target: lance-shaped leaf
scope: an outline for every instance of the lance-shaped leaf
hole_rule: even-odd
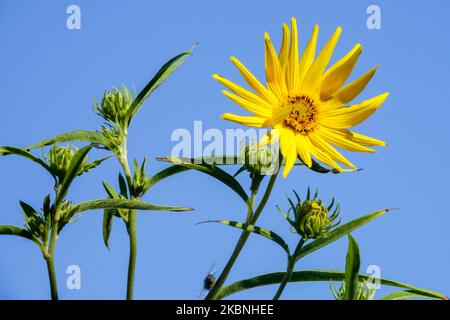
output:
[[[112,157],[113,156],[108,156],[91,162],[87,164],[82,167],[82,171],[78,174],[80,175],[83,173],[85,173],[95,168],[105,161]]]
[[[405,290],[403,291],[398,291],[387,295],[380,298],[379,300],[396,300],[415,299],[435,299],[433,300],[440,299],[437,297],[423,292],[412,290]]]
[[[385,209],[377,211],[356,219],[337,228],[322,237],[315,240],[302,247],[299,253],[296,257],[297,260],[337,240],[353,231],[358,228],[379,217],[393,209]]]
[[[195,159],[191,159],[172,157],[163,157],[156,160],[174,163],[175,165],[182,166],[188,169],[196,170],[207,174],[220,181],[237,193],[247,204],[249,197],[248,196],[243,188],[235,178],[220,168],[213,164],[201,163],[199,164],[195,163]],[[172,172],[166,171],[166,177],[168,173],[172,174],[177,173],[182,171],[178,168],[174,168]]]
[[[0,235],[13,235],[21,237],[34,241],[34,237],[33,236],[30,232],[26,230],[15,226],[5,225],[0,225]]]
[[[0,147],[0,156],[13,155],[15,155],[23,157],[32,161],[38,164],[46,170],[53,176],[54,176],[49,166],[44,161],[27,151],[23,149],[9,146],[2,146],[4,147]]]
[[[240,222],[225,220],[209,220],[211,221],[200,222],[203,223],[212,223],[210,222],[218,223],[236,228],[257,234],[273,241],[283,248],[289,257],[290,253],[289,247],[287,244],[280,236],[271,230],[248,224]]]
[[[241,291],[263,286],[277,284],[281,283],[285,275],[285,272],[277,272],[262,275],[247,279],[235,282],[221,289],[218,298],[222,299],[230,295]],[[330,270],[309,270],[305,271],[294,271],[289,282],[307,282],[314,281],[312,282],[322,281],[326,282],[333,281],[343,281],[345,278],[345,272]],[[446,296],[438,292],[426,289],[415,287],[411,285],[388,279],[380,278],[380,283],[384,285],[411,290],[441,300],[449,300]],[[374,276],[371,275],[365,275],[359,274],[359,281],[363,282]]]
[[[154,76],[147,84],[144,88],[136,97],[133,101],[128,111],[127,116],[130,122],[137,113],[150,94],[166,80],[185,60],[191,53],[193,49],[191,49],[174,57],[165,63]]]
[[[158,211],[170,211],[177,212],[192,211],[192,208],[172,206],[162,206],[149,203],[132,200],[124,199],[99,199],[85,202],[73,205],[71,212],[72,215],[76,213],[99,209],[124,209]]]
[[[346,258],[345,273],[345,278],[344,285],[345,287],[343,300],[356,300],[358,292],[359,277],[360,261],[360,253],[358,245],[352,236],[348,234],[348,241],[349,241],[347,254]]]
[[[127,184],[125,179],[121,173],[119,173],[118,180],[119,180],[119,184],[120,192],[123,197],[128,198],[128,189]]]
[[[104,242],[108,250],[110,250],[109,244],[109,240],[112,228],[112,225],[114,217],[114,210],[112,209],[106,209],[104,210],[103,221],[103,236]]]
[[[124,199],[124,197],[119,196],[119,195],[112,186],[107,183],[108,182],[103,181],[102,183],[105,190],[110,198],[115,199]],[[107,217],[106,212],[107,210],[109,214],[114,214],[114,215],[118,214],[121,217],[126,221],[127,221],[127,216],[126,212],[121,209],[115,209],[107,208],[106,210],[105,208],[105,213],[104,217]]]
[[[66,142],[89,142],[96,145],[97,144],[107,147],[109,146],[109,141],[101,133],[93,131],[85,131],[79,130],[81,131],[74,131],[58,135],[54,137],[47,139],[23,149],[29,150],[43,147],[55,144]]]
[[[67,194],[69,188],[71,184],[78,174],[79,174],[80,170],[83,166],[85,160],[88,153],[91,149],[93,145],[89,145],[80,149],[76,152],[72,158],[70,165],[62,182],[60,188],[60,190],[57,196],[55,203],[58,204],[64,199]]]

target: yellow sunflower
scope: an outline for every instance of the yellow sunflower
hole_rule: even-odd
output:
[[[344,83],[350,75],[361,53],[362,47],[359,43],[347,54],[328,69],[326,69],[342,31],[339,26],[316,58],[316,45],[319,29],[317,25],[313,29],[312,35],[301,57],[299,57],[297,25],[295,18],[291,18],[291,29],[284,23],[281,49],[277,55],[268,33],[265,33],[265,69],[267,86],[262,85],[239,60],[234,57],[230,58],[253,91],[248,90],[216,74],[212,76],[231,91],[222,90],[225,95],[240,106],[254,114],[250,116],[242,116],[226,113],[221,116],[225,119],[251,127],[273,127],[261,140],[260,145],[270,144],[279,140],[281,152],[286,162],[282,176],[286,177],[299,156],[303,163],[311,168],[313,158],[339,171],[345,171],[338,163],[354,169],[354,165],[331,145],[347,150],[359,152],[376,152],[370,146],[384,146],[385,142],[353,132],[348,129],[361,123],[376,111],[388,97],[389,93],[385,93],[360,103],[348,106],[353,99],[360,94],[375,73],[376,67],[359,78],[345,85]]]

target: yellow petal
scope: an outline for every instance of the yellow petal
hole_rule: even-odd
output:
[[[319,133],[328,143],[333,144],[343,149],[355,152],[364,152],[375,153],[376,151],[372,149],[366,147],[352,141],[343,137],[337,133],[336,133],[334,129],[329,128],[321,127],[319,131]]]
[[[333,160],[324,152],[319,148],[319,147],[315,146],[311,148],[311,153],[318,161],[323,163],[341,172],[343,169]]]
[[[314,90],[319,89],[320,82],[322,75],[326,68],[330,60],[341,33],[342,29],[338,27],[320,53],[317,58],[313,63],[306,75],[304,80],[302,84],[302,90],[308,91],[310,92]]]
[[[321,124],[328,127],[334,128],[343,129],[355,126],[359,124],[365,120],[377,110],[388,97],[389,93],[385,93],[378,96],[368,100],[356,105],[348,107],[344,107],[329,111],[325,111],[321,120]]]
[[[364,89],[368,83],[374,75],[378,67],[375,67],[359,78],[339,89],[333,94],[333,97],[345,104],[351,101],[359,95]]]
[[[259,146],[265,146],[270,145],[279,141],[279,136],[278,129],[273,129],[268,132],[261,138],[259,142]]]
[[[326,71],[322,78],[321,93],[321,100],[324,101],[330,98],[334,92],[340,88],[344,82],[348,79],[360,55],[362,50],[362,46],[358,43],[350,52],[341,59],[334,64],[331,68]]]
[[[299,61],[298,42],[298,38],[297,23],[295,18],[291,18],[291,44],[288,59],[288,63],[286,71],[286,77],[287,87],[288,91],[291,96],[295,96],[299,88]]]
[[[295,163],[297,159],[297,153],[295,149],[296,148],[290,148],[287,156],[286,159],[285,167],[283,171],[283,177],[286,178],[288,174],[291,170]]]
[[[313,63],[315,57],[317,41],[319,30],[319,26],[315,25],[311,36],[306,48],[305,49],[302,55],[299,65],[299,80],[301,84],[305,76]]]
[[[288,56],[290,45],[290,31],[288,26],[284,22],[283,27],[283,31],[282,42],[279,54],[279,59],[281,67],[284,74],[287,64]]]
[[[272,115],[272,111],[260,106],[260,105],[251,102],[238,96],[231,93],[225,90],[222,90],[222,93],[234,102],[249,111],[257,115],[258,116],[266,118],[270,118]]]
[[[253,103],[258,105],[268,111],[272,111],[273,106],[269,104],[264,100],[257,95],[242,87],[228,80],[217,74],[214,74],[212,77],[216,80],[235,93],[245,99]]]
[[[334,159],[349,167],[353,168],[357,168],[355,166],[340,153],[328,143],[325,141],[323,139],[320,135],[316,134],[311,134],[310,137],[312,143],[322,150],[325,153],[332,159]],[[335,167],[334,164],[333,167]]]
[[[296,148],[295,143],[295,137],[293,133],[288,130],[281,130],[280,133],[280,150],[282,154],[285,159],[285,167],[283,172],[283,176],[286,177],[289,172],[292,168],[295,163],[297,156]]]
[[[370,137],[345,129],[335,129],[333,132],[347,139],[359,144],[366,146],[385,146],[386,144],[384,141],[380,140]]]
[[[266,81],[269,87],[272,91],[277,96],[279,100],[283,99],[286,94],[287,89],[285,84],[284,75],[279,62],[278,57],[268,34],[267,32],[265,35],[265,59],[266,77]]]
[[[312,166],[311,154],[310,153],[311,147],[311,143],[308,137],[306,137],[300,134],[299,134],[297,135],[296,136],[296,145],[297,151],[299,155],[302,160],[308,167]]]
[[[222,116],[223,119],[232,121],[238,123],[242,125],[253,127],[258,127],[258,128],[266,126],[265,123],[267,119],[257,116],[240,116],[228,113],[224,113]]]
[[[249,85],[253,88],[258,95],[268,102],[268,103],[273,105],[277,103],[277,98],[264,86],[257,80],[254,76],[237,58],[233,57],[231,57],[231,61],[233,62],[240,72],[241,74]]]

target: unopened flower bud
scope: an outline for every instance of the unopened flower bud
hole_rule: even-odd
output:
[[[296,232],[305,240],[310,239],[315,239],[321,237],[327,233],[339,223],[339,221],[335,222],[339,214],[339,205],[336,205],[331,215],[330,212],[334,205],[334,198],[330,206],[325,206],[322,200],[317,198],[317,192],[311,200],[309,189],[308,190],[308,194],[305,201],[301,201],[297,193],[295,193],[297,200],[296,204],[290,199],[288,198],[291,207],[288,212],[288,214],[285,214],[279,210],[288,221]],[[292,212],[294,216],[292,220],[290,215]]]
[[[373,300],[374,297],[376,292],[376,289],[372,288],[370,288],[366,282],[359,282],[358,284],[356,298],[355,296],[355,300]],[[334,283],[331,287],[331,291],[335,300],[342,300],[344,299],[345,291],[345,281],[343,281],[341,286],[338,290],[334,285]]]
[[[72,160],[74,153],[74,149],[69,146],[53,146],[49,152],[49,160],[48,158],[50,168],[54,175],[62,179],[64,178]]]
[[[133,100],[133,96],[128,88],[123,85],[121,89],[115,88],[110,92],[105,92],[100,105],[95,102],[95,108],[98,114],[106,120],[110,121],[119,125],[123,125],[127,118],[127,114]]]
[[[250,144],[252,145],[242,146],[241,149],[241,158],[243,165],[246,170],[252,174],[264,175],[268,175],[273,174],[276,164],[277,159],[276,158],[275,153],[271,148],[263,146],[259,146],[258,144]]]
[[[139,197],[143,195],[149,189],[150,185],[151,182],[147,172],[145,170],[146,159],[145,158],[141,166],[139,167],[137,162],[135,159],[134,163],[134,167],[133,186],[132,185],[133,189],[134,196]]]

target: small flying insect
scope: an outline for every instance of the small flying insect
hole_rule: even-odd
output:
[[[216,270],[214,264],[211,269],[206,276],[203,281],[203,288],[199,294],[199,297],[202,297],[204,293],[204,291],[209,291],[214,285],[216,281],[216,277],[215,274]]]

